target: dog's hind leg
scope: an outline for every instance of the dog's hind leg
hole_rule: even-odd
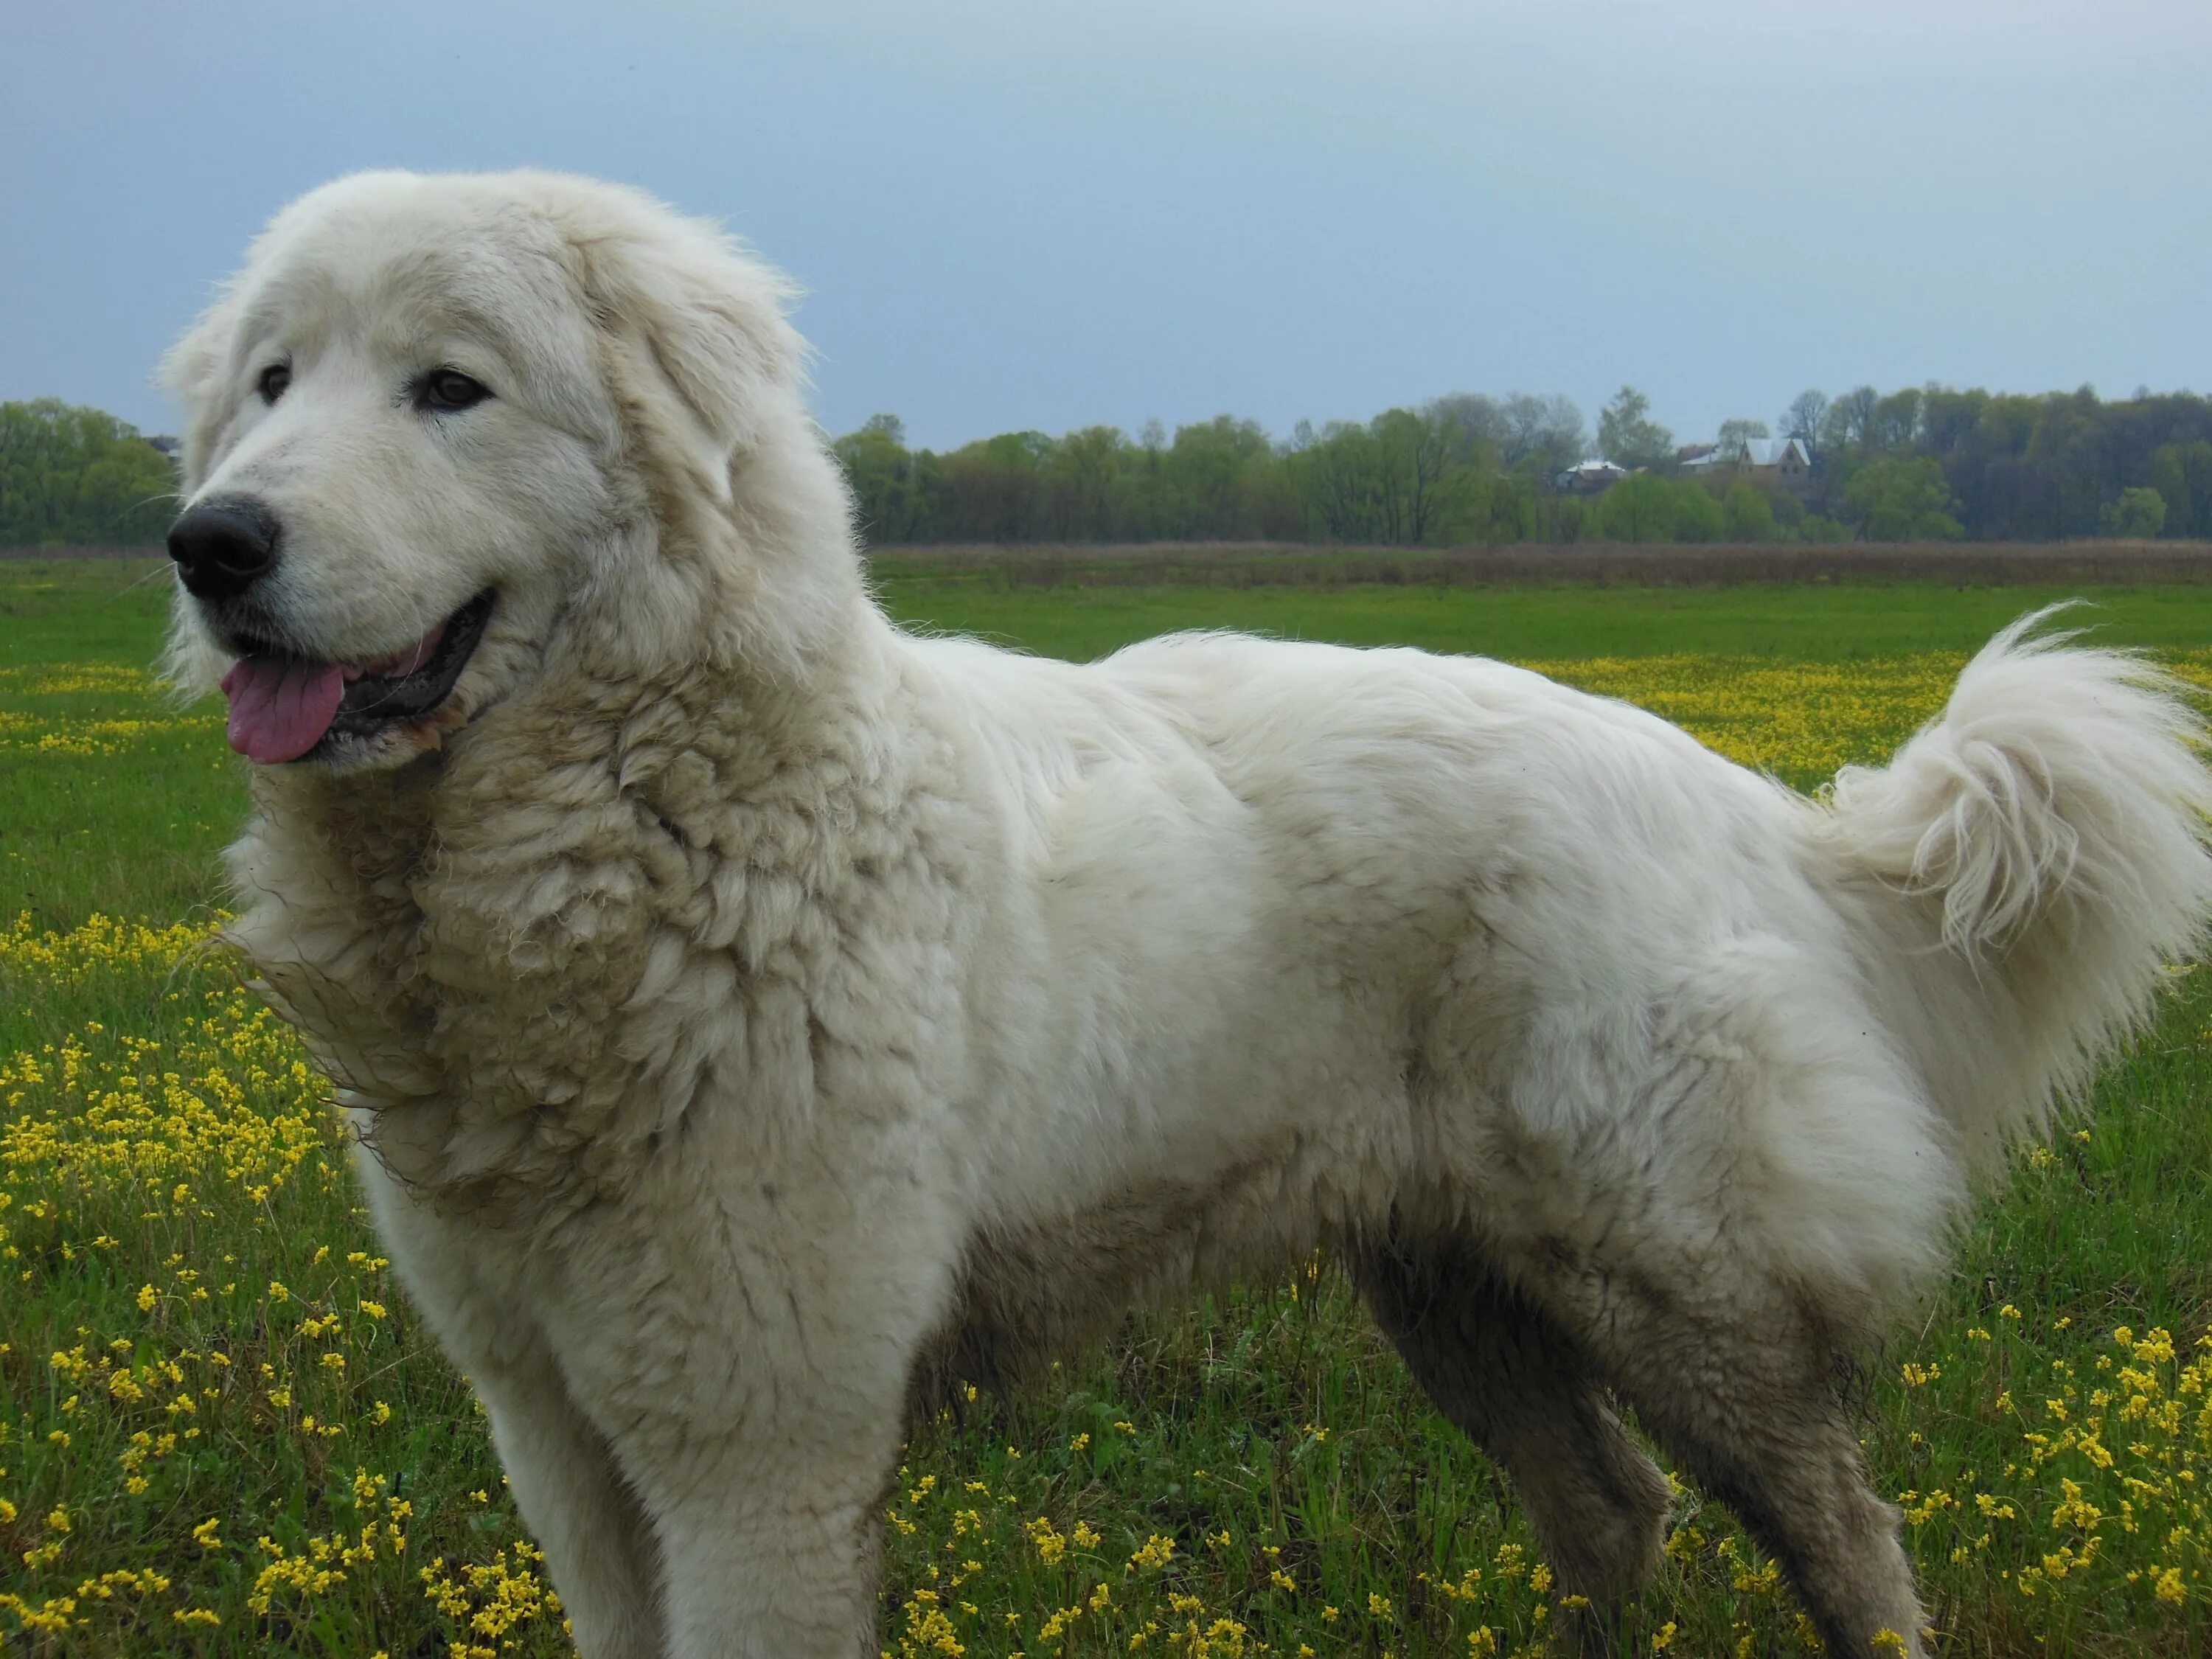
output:
[[[1563,1590],[1591,1601],[1593,1632],[1648,1582],[1661,1559],[1671,1489],[1663,1474],[1634,1443],[1606,1402],[1599,1375],[1583,1346],[1559,1323],[1510,1286],[1463,1240],[1448,1239],[1378,1243],[1354,1254],[1352,1272],[1371,1310],[1437,1407],[1508,1473]]]
[[[1645,1427],[1708,1492],[1731,1507],[1756,1540],[1783,1565],[1832,1659],[1899,1659],[1923,1654],[1923,1622],[1910,1565],[1899,1540],[1899,1512],[1875,1495],[1833,1378],[1832,1348],[1803,1310],[1779,1294],[1731,1300],[1724,1310],[1692,1310],[1652,1293],[1614,1291],[1607,1297],[1606,1317],[1592,1322],[1609,1376]]]

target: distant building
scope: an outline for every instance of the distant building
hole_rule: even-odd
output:
[[[1583,461],[1559,473],[1554,479],[1556,488],[1563,493],[1580,495],[1596,495],[1628,476],[1627,470],[1601,458]]]
[[[160,434],[147,437],[145,441],[150,447],[167,458],[173,463],[181,464],[182,453],[181,440],[174,435]]]
[[[1772,481],[1789,485],[1800,484],[1810,477],[1812,459],[1802,439],[1753,438],[1731,441],[1729,444],[1692,446],[1679,453],[1684,473],[1694,476],[1740,476],[1756,481]]]

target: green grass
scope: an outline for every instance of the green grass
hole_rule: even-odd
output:
[[[28,911],[42,928],[69,929],[94,913],[172,918],[187,914],[216,891],[220,850],[234,836],[245,805],[240,772],[220,738],[221,714],[211,702],[185,713],[151,685],[147,673],[159,648],[172,586],[166,558],[0,561],[0,920]],[[35,731],[10,736],[9,712],[38,723]],[[80,753],[39,751],[33,741],[65,744]]]
[[[149,561],[0,564],[0,908],[32,917],[0,950],[0,1590],[62,1628],[40,1634],[0,1598],[0,1647],[11,1653],[556,1654],[563,1644],[477,1413],[377,1257],[316,1079],[218,959],[179,961],[177,938],[110,932],[43,944],[103,912],[161,925],[206,917],[218,899],[216,854],[243,810],[240,774],[208,709],[178,711],[137,675],[155,650],[166,590]],[[1011,1401],[981,1395],[916,1431],[892,1508],[884,1639],[890,1651],[1091,1656],[1131,1652],[1451,1655],[1534,1650],[1561,1618],[1509,1492],[1464,1439],[1431,1413],[1330,1269],[1132,1323],[1120,1340]],[[2155,1030],[2099,1081],[2095,1115],[2020,1164],[1963,1228],[1957,1268],[1856,1390],[1875,1478],[1916,1516],[1907,1538],[1950,1653],[2202,1656],[2212,1640],[2203,1484],[2212,1483],[2211,1366],[2185,1369],[2212,1314],[2212,975],[2179,978]],[[1237,626],[1359,643],[1410,642],[1570,665],[1572,678],[1651,702],[1730,752],[1766,761],[1802,783],[1835,758],[1800,729],[1842,733],[1840,754],[1872,759],[1932,708],[1957,657],[2043,595],[2020,589],[1017,590],[919,574],[884,583],[885,600],[906,619],[1085,657],[1167,627]],[[1622,1633],[1626,1652],[1792,1654],[1808,1650],[1793,1604],[1719,1510],[1685,1494],[1663,1575]],[[2122,641],[2197,653],[2212,640],[2212,591],[2103,590],[2097,620]]]

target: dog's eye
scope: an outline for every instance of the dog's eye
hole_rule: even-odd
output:
[[[269,366],[263,370],[258,380],[258,390],[264,403],[272,405],[282,397],[290,384],[292,373],[289,364],[276,363]]]
[[[446,413],[465,410],[490,398],[489,390],[469,376],[450,368],[433,371],[422,382],[419,396],[420,405],[431,412]]]

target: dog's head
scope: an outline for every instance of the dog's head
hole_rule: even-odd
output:
[[[845,537],[842,499],[799,398],[804,347],[783,315],[787,284],[715,231],[623,187],[546,173],[438,176],[386,173],[352,176],[311,193],[282,212],[250,250],[245,267],[169,355],[165,376],[187,410],[183,509],[168,538],[179,578],[171,669],[191,690],[220,685],[229,698],[231,744],[256,762],[387,767],[412,758],[510,694],[586,615],[638,658],[693,645],[715,584],[796,523],[818,539]]]

